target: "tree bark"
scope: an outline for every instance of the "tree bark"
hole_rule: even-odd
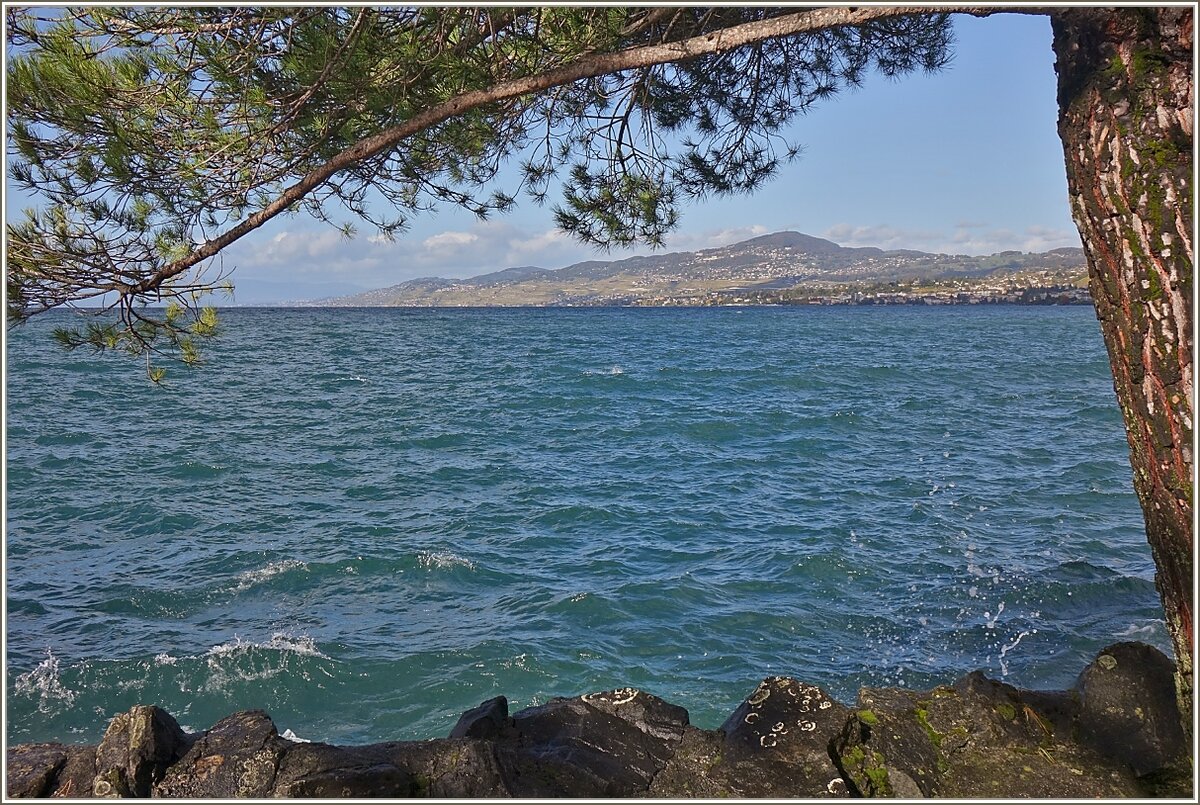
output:
[[[1058,78],[1059,132],[1063,143],[1072,208],[1088,260],[1091,290],[1112,366],[1115,388],[1130,446],[1134,487],[1143,508],[1148,539],[1157,569],[1156,580],[1176,658],[1176,685],[1186,732],[1191,735],[1193,648],[1192,615],[1193,581],[1193,300],[1192,224],[1193,220],[1193,10],[1189,7],[1159,8],[1144,7],[1117,9],[1064,8],[1052,17]]]

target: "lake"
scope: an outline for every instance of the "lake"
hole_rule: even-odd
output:
[[[222,312],[222,333],[197,369],[172,368],[162,389],[149,384],[137,359],[59,350],[48,333],[72,314],[49,314],[9,334],[7,386],[7,582],[8,740],[96,742],[110,717],[139,702],[161,705],[194,731],[237,709],[263,708],[300,737],[343,743],[443,736],[463,710],[503,693],[514,710],[560,696],[632,685],[687,707],[695,725],[715,728],[764,675],[795,675],[850,703],[863,683],[929,687],[977,668],[1021,687],[1065,688],[1101,647],[1135,638],[1169,651],[1103,342],[1091,307],[414,310],[234,309]]]

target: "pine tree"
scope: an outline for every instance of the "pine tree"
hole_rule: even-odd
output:
[[[104,300],[118,321],[57,334],[64,345],[165,352],[194,362],[198,340],[217,331],[215,313],[196,302],[224,282],[219,252],[275,216],[302,210],[351,232],[359,220],[393,237],[421,210],[450,203],[484,216],[509,208],[522,195],[542,204],[556,177],[564,187],[553,213],[560,228],[596,245],[657,244],[677,224],[682,204],[711,195],[752,192],[797,150],[780,135],[796,116],[874,69],[888,75],[943,66],[950,50],[949,13],[1049,13],[1058,57],[1060,124],[1071,194],[1131,449],[1135,488],[1142,503],[1178,669],[1181,710],[1189,727],[1192,702],[1193,409],[1192,340],[1192,8],[1069,9],[875,6],[826,8],[228,8],[59,8],[46,12],[6,8],[10,176],[44,203],[7,229],[9,321],[91,298]],[[512,159],[522,163],[521,187],[494,189],[499,167]]]

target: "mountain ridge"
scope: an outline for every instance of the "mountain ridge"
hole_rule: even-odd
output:
[[[642,304],[648,299],[786,290],[819,283],[875,283],[981,277],[1000,272],[1083,270],[1086,265],[1081,248],[1063,247],[1038,254],[1010,250],[982,256],[954,255],[903,249],[885,250],[875,247],[845,247],[830,240],[787,229],[723,246],[697,250],[633,256],[610,261],[590,259],[552,270],[536,266],[515,266],[462,279],[424,277],[363,293],[323,300],[313,304],[332,306],[438,306]]]

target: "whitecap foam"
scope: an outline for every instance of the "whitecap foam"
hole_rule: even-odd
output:
[[[276,633],[262,646],[269,649],[296,654],[303,656],[310,656],[325,659],[331,659],[318,649],[314,639],[307,635],[293,636],[280,633]]]
[[[460,567],[470,570],[474,570],[476,566],[472,561],[448,552],[423,552],[418,555],[418,562],[424,569],[447,569],[455,567]]]
[[[302,738],[298,736],[289,728],[288,728],[279,736],[284,739],[296,743],[311,743],[311,740]]]
[[[319,650],[313,638],[306,635],[295,636],[284,633],[276,633],[268,640],[261,643],[244,640],[236,634],[233,640],[213,646],[206,652],[206,656],[213,658],[248,653],[258,650],[268,650],[284,653],[315,657],[326,659],[331,659]]]
[[[48,648],[44,651],[47,657],[32,670],[15,678],[14,683],[14,691],[18,694],[38,698],[38,712],[49,713],[56,709],[56,705],[70,706],[75,700],[78,694],[63,683],[58,658],[53,655],[52,650]]]
[[[315,641],[307,635],[295,636],[276,632],[269,640],[260,643],[246,640],[236,635],[233,640],[213,646],[204,655],[209,674],[200,687],[200,691],[215,692],[224,691],[231,683],[254,682],[272,679],[286,673],[292,673],[305,680],[311,680],[311,672],[318,671],[330,678],[334,675],[319,665],[314,669],[312,665],[303,663],[292,665],[303,659],[314,658],[325,660],[331,659],[317,648]]]
[[[1153,621],[1140,625],[1131,623],[1127,628],[1114,634],[1114,637],[1128,638],[1131,637],[1145,637],[1155,635],[1161,628],[1162,621]]]
[[[261,568],[240,573],[236,577],[236,584],[229,590],[233,592],[241,592],[281,574],[297,569],[308,571],[308,563],[294,559],[286,559],[272,562]]]
[[[584,374],[588,376],[617,376],[625,374],[625,370],[618,365],[612,365],[606,369],[600,370],[585,370]]]

